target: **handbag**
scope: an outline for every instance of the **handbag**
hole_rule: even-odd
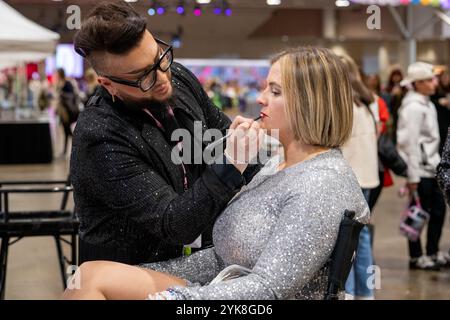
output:
[[[415,242],[419,239],[421,232],[428,221],[430,216],[421,206],[420,199],[416,191],[413,195],[414,202],[406,208],[401,217],[400,232],[405,236],[411,241]]]
[[[379,158],[385,167],[392,170],[395,174],[399,176],[406,177],[407,175],[407,164],[399,154],[394,144],[390,138],[385,134],[381,134],[378,140],[378,154]]]

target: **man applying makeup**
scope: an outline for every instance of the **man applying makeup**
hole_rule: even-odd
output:
[[[172,151],[180,141],[172,141],[172,133],[179,128],[188,130],[204,150],[204,144],[194,137],[194,123],[201,120],[202,130],[217,129],[225,133],[226,129],[260,130],[258,122],[238,116],[233,123],[213,105],[193,74],[183,66],[173,61],[173,51],[170,45],[156,38],[147,29],[146,20],[124,1],[100,3],[89,15],[75,37],[75,50],[87,60],[98,74],[100,87],[93,96],[80,116],[74,134],[71,162],[71,177],[74,188],[75,211],[80,220],[80,263],[92,260],[108,260],[131,264],[161,261],[181,256],[185,245],[189,244],[202,234],[202,248],[211,244],[211,225],[231,198],[253,177],[260,166],[233,161],[229,157],[222,163],[206,164],[203,160],[186,163],[175,163],[171,158]],[[226,151],[244,148],[249,142],[242,138],[228,139]]]

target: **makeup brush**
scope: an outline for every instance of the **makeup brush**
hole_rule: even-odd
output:
[[[215,147],[226,139],[230,136],[231,136],[232,132],[229,132],[228,134],[221,138],[208,145],[205,149],[208,153]],[[267,116],[265,114],[261,113],[261,115],[254,119],[252,120],[256,121],[260,120],[263,116]]]

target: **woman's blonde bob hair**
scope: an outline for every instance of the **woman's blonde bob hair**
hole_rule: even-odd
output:
[[[351,135],[353,120],[353,101],[352,90],[347,71],[339,57],[326,48],[301,47],[289,49],[278,54],[272,60],[272,65],[280,61],[282,78],[282,93],[285,100],[286,114],[295,138],[306,144],[333,148],[342,146]]]

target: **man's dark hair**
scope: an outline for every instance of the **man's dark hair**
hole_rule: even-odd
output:
[[[75,49],[78,53],[87,59],[96,70],[99,68],[96,56],[102,53],[123,54],[128,52],[139,44],[143,36],[146,29],[146,19],[138,14],[131,5],[122,0],[111,2],[103,2],[93,9],[83,23],[80,30],[76,34],[74,39]]]

